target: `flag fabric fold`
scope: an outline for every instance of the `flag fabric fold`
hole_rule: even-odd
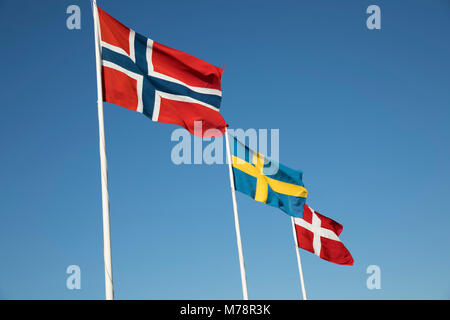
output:
[[[233,136],[229,134],[230,139],[232,164],[235,189],[250,196],[255,200],[280,209],[289,215],[295,217],[302,217],[303,210],[307,195],[307,191],[302,182],[302,172],[287,167],[277,162],[271,160],[263,155],[252,150],[238,140]]]
[[[303,212],[303,218],[294,218],[298,247],[313,253],[323,259],[341,265],[353,265],[354,261],[352,256],[348,250],[340,240],[338,236],[340,235],[343,229],[343,226],[337,222],[320,214],[305,204]]]
[[[144,114],[154,121],[175,124],[183,127],[193,134],[206,137],[221,136],[225,133],[226,124],[219,112],[222,97],[221,86],[222,69],[200,59],[178,50],[168,47],[141,35],[122,24],[103,10],[98,8],[100,35],[101,40],[103,95],[103,100]],[[197,130],[194,130],[194,123],[202,124],[196,126]]]

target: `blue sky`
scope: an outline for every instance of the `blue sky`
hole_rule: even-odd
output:
[[[123,23],[154,40],[189,53],[225,69],[222,82],[223,93],[222,114],[232,128],[280,129],[280,163],[304,172],[304,182],[309,192],[308,203],[321,213],[344,224],[341,239],[355,258],[354,267],[338,266],[301,251],[307,293],[310,299],[450,299],[449,203],[450,187],[450,124],[450,4],[447,0],[343,1],[127,1],[100,0],[99,5]],[[104,286],[100,175],[92,14],[89,1],[22,1],[20,11],[13,0],[0,1],[2,107],[0,121],[0,299],[104,299]],[[111,104],[104,104],[110,189],[113,267],[116,299],[240,299],[242,295],[227,166],[223,165],[176,165],[171,162],[173,125],[154,123],[142,115]],[[259,203],[237,193],[250,299],[299,299],[301,295],[289,216],[276,209]],[[367,30],[365,9],[373,3],[381,6],[381,30]],[[66,29],[66,8],[73,3],[81,7],[81,30]],[[66,267],[77,264],[81,269],[81,290],[66,289]],[[366,267],[377,264],[381,269],[381,290],[366,289]]]

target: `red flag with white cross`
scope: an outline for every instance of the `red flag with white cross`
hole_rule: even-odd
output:
[[[124,25],[101,9],[97,7],[99,24],[101,52],[103,95],[104,101],[118,105],[128,109],[142,113],[154,121],[175,124],[183,127],[196,136],[205,137],[218,137],[223,135],[227,125],[219,112],[222,98],[221,81],[223,69],[181,51],[171,48],[145,37]]]
[[[320,214],[305,204],[303,214],[303,218],[294,218],[296,235],[297,237],[298,247],[311,252],[323,259],[341,265],[353,265],[354,261],[350,253],[338,237],[342,231],[343,226],[337,222]]]

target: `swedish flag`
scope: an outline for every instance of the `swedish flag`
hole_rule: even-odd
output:
[[[250,196],[255,200],[281,209],[289,215],[301,218],[307,195],[307,191],[302,182],[302,172],[291,169],[274,161],[269,160],[263,155],[252,150],[240,142],[234,136],[229,135],[231,144],[231,154],[234,179],[235,189]]]

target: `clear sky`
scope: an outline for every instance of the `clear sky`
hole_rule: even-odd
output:
[[[319,212],[344,224],[341,239],[356,259],[353,267],[335,265],[301,250],[307,294],[310,299],[450,299],[450,215],[450,147],[450,4],[449,0],[347,1],[255,1],[251,0],[137,1],[99,0],[100,7],[141,34],[225,68],[222,81],[223,97],[221,112],[232,128],[280,129],[280,163],[304,172],[303,180],[309,192],[308,203]],[[1,70],[0,165],[0,299],[104,299],[103,251],[96,84],[92,14],[89,1],[23,1],[1,0],[0,5]],[[145,116],[111,104],[104,104],[110,191],[113,267],[116,299],[238,299],[242,297],[228,170],[225,165],[174,165],[170,156],[175,143],[169,140],[175,125],[154,123]],[[290,220],[282,211],[256,202],[243,194],[237,194],[250,299],[297,299],[301,297]],[[66,29],[66,8],[73,3],[81,7],[81,30]],[[77,264],[81,269],[81,290],[66,289],[66,267]],[[374,264],[381,268],[381,290],[366,289],[366,268]],[[381,7],[381,30],[368,30],[366,8],[373,3]]]

